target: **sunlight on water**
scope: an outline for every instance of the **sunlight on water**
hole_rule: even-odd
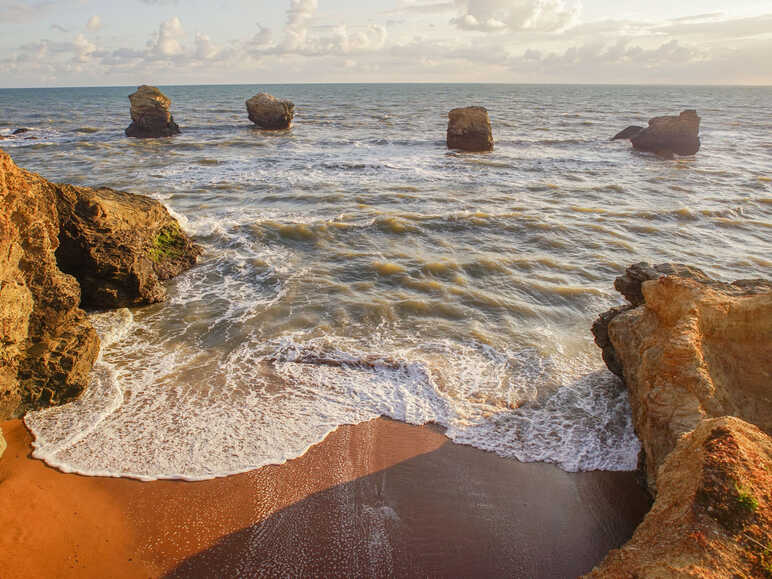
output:
[[[524,461],[550,461],[567,470],[635,468],[637,449],[625,392],[603,366],[588,329],[596,314],[621,301],[612,288],[613,278],[634,261],[686,261],[724,279],[771,276],[769,233],[772,222],[768,109],[772,101],[769,88],[322,85],[270,87],[272,93],[295,100],[298,113],[293,131],[267,135],[250,125],[240,104],[260,87],[167,87],[173,113],[183,132],[178,138],[136,142],[121,135],[128,121],[128,89],[60,89],[40,91],[0,91],[0,134],[8,136],[17,125],[33,131],[0,142],[19,165],[57,181],[109,186],[147,194],[163,201],[206,251],[198,266],[170,283],[170,302],[135,310],[92,314],[104,345],[89,392],[73,404],[28,415],[26,421],[37,437],[35,455],[65,470],[93,474],[200,479],[229,474],[296,457],[340,425],[384,415],[416,424],[434,422],[444,426],[450,439]],[[693,107],[702,114],[702,149],[696,157],[665,161],[631,151],[629,143],[607,140],[622,127]],[[484,104],[490,111],[497,148],[489,155],[458,154],[444,149],[447,110],[463,104]]]

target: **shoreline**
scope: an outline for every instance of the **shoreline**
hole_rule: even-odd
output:
[[[449,441],[436,427],[410,425],[382,418],[365,423],[340,427],[298,459],[233,476],[195,482],[167,480],[149,482],[64,474],[31,457],[31,436],[19,419],[1,424],[9,447],[0,461],[0,550],[9,559],[1,563],[6,577],[57,575],[61,577],[211,576],[246,571],[279,574],[292,570],[304,574],[414,574],[453,576],[468,574],[539,576],[576,575],[589,571],[611,550],[627,541],[650,507],[648,495],[634,482],[635,472],[568,473],[545,463],[522,463]]]

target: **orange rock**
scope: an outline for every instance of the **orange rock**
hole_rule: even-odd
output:
[[[59,246],[59,221],[56,186],[37,175],[19,169],[7,154],[0,150],[0,343],[0,419],[18,415],[28,408],[62,403],[78,396],[88,383],[88,374],[98,354],[99,340],[80,305],[80,289],[75,278],[62,272],[58,267],[55,253]]]
[[[756,427],[734,417],[702,420],[694,431],[682,437],[659,469],[657,498],[651,510],[628,543],[620,549],[611,551],[603,562],[586,577],[595,578],[674,577],[772,577],[772,439]]]
[[[0,150],[0,345],[0,420],[20,415],[29,409],[64,403],[76,398],[88,384],[88,375],[99,351],[99,340],[80,304],[102,307],[147,304],[163,299],[166,293],[160,283],[194,264],[200,251],[181,230],[177,222],[160,203],[147,197],[108,190],[54,184],[37,175],[18,168],[7,154]]]
[[[125,132],[127,137],[146,138],[167,137],[181,133],[179,127],[174,121],[169,109],[171,102],[160,90],[155,87],[147,85],[142,85],[128,97],[130,101],[130,111],[132,122]]]
[[[447,132],[447,148],[477,152],[492,151],[494,146],[490,121],[487,109],[479,106],[462,108],[455,108],[448,113],[449,121]]]

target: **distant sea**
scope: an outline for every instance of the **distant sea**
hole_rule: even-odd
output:
[[[337,427],[383,415],[415,424],[433,422],[445,427],[448,438],[520,460],[553,462],[566,470],[633,470],[638,450],[625,389],[604,367],[588,330],[596,315],[621,301],[611,284],[627,265],[640,261],[689,263],[725,280],[772,275],[772,88],[591,86],[455,85],[403,85],[163,86],[183,134],[167,140],[132,140],[122,134],[129,121],[128,88],[0,90],[0,136],[23,126],[31,131],[0,142],[19,165],[56,181],[115,188],[149,195],[163,202],[206,250],[198,266],[171,282],[168,302],[139,309],[91,314],[104,343],[90,389],[76,403],[28,415],[25,421],[37,437],[35,455],[64,470],[97,475],[197,479],[222,476],[297,457]],[[702,150],[694,157],[668,161],[632,151],[629,142],[608,140],[623,127],[691,107],[702,116]],[[448,110],[474,103],[489,108],[496,146],[491,154],[462,154],[445,149]],[[296,102],[297,114],[292,131],[268,134],[247,120],[244,100],[261,90]]]

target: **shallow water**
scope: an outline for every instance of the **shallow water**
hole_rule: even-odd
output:
[[[144,478],[210,478],[295,458],[338,426],[384,415],[413,423],[436,422],[446,427],[449,438],[522,460],[555,462],[567,470],[634,469],[638,450],[625,393],[603,366],[588,329],[596,314],[621,301],[612,289],[613,278],[635,261],[690,263],[724,279],[770,276],[772,217],[772,88],[455,85],[163,86],[184,134],[172,139],[141,141],[122,136],[128,120],[128,88],[0,90],[0,135],[24,125],[33,131],[0,142],[18,164],[56,181],[108,186],[150,195],[164,202],[206,251],[198,266],[170,283],[168,303],[93,316],[105,343],[91,389],[77,403],[28,415],[26,422],[37,436],[35,455],[66,471]],[[696,157],[667,161],[631,151],[629,143],[607,139],[623,127],[695,107],[702,117],[702,149]],[[492,154],[460,154],[444,148],[447,110],[465,104],[481,104],[489,108],[497,147]],[[295,101],[298,112],[293,130],[271,134],[252,127],[242,101],[262,89]]]

